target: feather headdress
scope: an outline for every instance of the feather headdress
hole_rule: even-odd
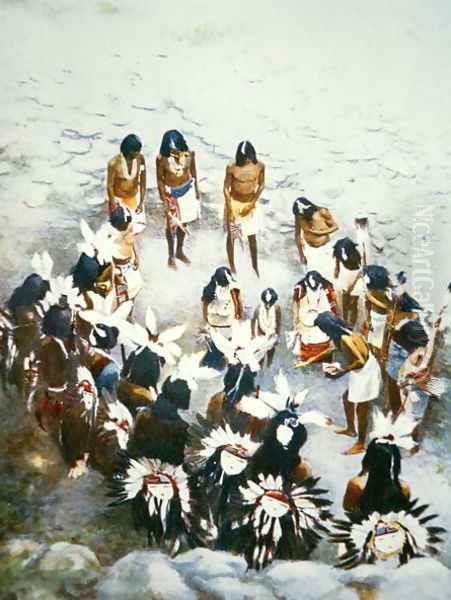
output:
[[[96,258],[101,265],[110,263],[115,251],[115,241],[117,234],[114,229],[107,224],[102,225],[95,233],[83,218],[80,222],[80,228],[84,241],[81,243],[77,244],[77,248],[80,253],[83,253],[92,258]]]
[[[260,419],[270,419],[280,412],[286,410],[290,410],[296,414],[302,424],[314,424],[324,427],[328,427],[332,425],[332,420],[328,417],[319,411],[313,410],[300,413],[300,409],[309,391],[305,389],[294,394],[291,391],[286,377],[281,369],[278,374],[274,377],[275,387],[275,393],[260,391],[257,396],[243,396],[236,408],[241,411]]]
[[[188,355],[183,355],[180,360],[177,366],[170,377],[171,382],[177,379],[185,380],[191,392],[198,389],[198,380],[208,380],[218,376],[219,374],[216,370],[205,366],[201,366],[201,362],[204,354],[203,352],[199,352]]]
[[[376,439],[378,443],[394,444],[400,448],[410,450],[414,448],[416,444],[412,437],[413,432],[418,422],[414,420],[406,413],[402,412],[396,418],[389,412],[386,417],[380,410],[376,408],[373,417],[373,430],[369,436],[371,440]]]
[[[61,275],[49,280],[49,284],[50,288],[44,298],[43,303],[44,310],[48,310],[50,306],[56,305],[63,303],[73,310],[77,310],[86,306],[85,301],[78,288],[73,286],[73,279],[72,275],[66,276]]]
[[[442,541],[440,534],[445,532],[444,528],[427,526],[428,522],[437,517],[436,515],[421,516],[429,505],[416,506],[416,499],[407,511],[382,515],[376,512],[371,514],[368,518],[359,523],[343,520],[334,520],[335,531],[330,533],[331,542],[345,544],[346,550],[340,557],[337,566],[346,569],[350,569],[364,563],[373,563],[378,560],[386,560],[392,557],[397,557],[400,565],[407,563],[410,559],[427,555],[435,556],[439,552],[435,545]]]
[[[54,263],[48,252],[45,251],[41,254],[35,253],[31,260],[31,265],[33,269],[34,273],[38,274],[43,280],[48,281],[51,279],[51,275]]]

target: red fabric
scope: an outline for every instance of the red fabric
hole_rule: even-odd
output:
[[[333,346],[329,340],[325,342],[316,344],[303,344],[301,341],[300,356],[300,360],[305,361],[311,359],[325,351],[329,349],[331,351],[333,350]],[[320,360],[325,360],[328,356],[324,354],[324,359]]]
[[[169,213],[175,217],[180,221],[181,217],[180,209],[178,199],[168,194],[166,196],[166,200],[168,204]],[[172,220],[168,214],[167,219],[167,226],[170,230],[173,235],[175,234],[178,227],[178,224],[175,223],[173,219]]]

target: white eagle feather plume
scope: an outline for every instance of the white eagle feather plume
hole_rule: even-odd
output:
[[[48,252],[44,251],[42,254],[34,253],[34,254],[31,260],[31,265],[34,272],[40,276],[43,280],[48,281],[50,280],[52,271],[53,269],[54,263]]]
[[[412,437],[413,432],[418,422],[413,419],[405,412],[401,413],[394,419],[393,415],[390,411],[386,416],[380,410],[376,408],[373,415],[373,430],[370,434],[370,439],[376,439],[380,443],[394,444],[401,448],[408,450],[412,449],[417,445]]]

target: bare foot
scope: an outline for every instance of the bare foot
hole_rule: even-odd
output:
[[[365,448],[363,443],[360,442],[356,442],[352,447],[342,453],[345,455],[352,455],[361,453],[365,452]]]
[[[176,254],[176,258],[180,260],[182,262],[188,265],[192,263],[191,262],[189,258],[182,252],[180,252]]]
[[[174,258],[169,258],[168,261],[168,267],[174,270],[177,270],[177,266]]]
[[[345,435],[351,437],[356,437],[357,434],[355,430],[354,429],[350,429],[346,427],[344,428],[337,428],[335,431],[336,434]]]
[[[86,472],[87,472],[88,468],[87,467],[87,463],[85,459],[81,459],[77,460],[74,466],[69,470],[68,475],[69,478],[76,479],[78,478]]]

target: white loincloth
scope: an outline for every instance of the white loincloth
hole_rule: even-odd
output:
[[[350,270],[345,267],[341,262],[339,268],[339,276],[333,280],[334,288],[338,291],[347,291],[353,284],[358,277],[358,280],[354,286],[350,294],[352,296],[362,296],[365,290],[365,285],[363,279],[359,276],[360,270]]]
[[[381,349],[383,345],[385,330],[387,319],[387,314],[378,313],[374,311],[370,311],[370,316],[372,327],[372,331],[369,331],[367,340],[369,344],[373,346],[374,348]]]
[[[379,395],[382,383],[382,379],[380,367],[374,355],[370,352],[367,361],[363,367],[357,370],[350,371],[348,375],[348,401],[356,404],[377,399]]]
[[[196,197],[195,188],[193,183],[188,191],[184,195],[177,198],[177,200],[180,212],[180,221],[184,224],[192,222],[200,218],[200,202]],[[168,186],[166,186],[166,192],[171,196],[171,188]]]
[[[244,209],[250,203],[245,203],[237,201],[231,198],[231,203],[232,219],[235,224],[240,226],[242,236],[246,237],[257,234],[262,229],[261,214],[258,204],[245,216],[238,214],[240,210]]]
[[[333,256],[333,247],[332,240],[319,247],[310,246],[303,238],[303,250],[307,263],[308,272],[314,270],[320,273],[327,280],[332,283],[334,278],[335,260]]]
[[[129,263],[122,265],[116,265],[115,268],[121,271],[124,276],[125,280],[127,284],[127,292],[129,300],[133,300],[137,295],[143,286],[143,281],[141,273],[139,268],[135,268],[131,260]]]

